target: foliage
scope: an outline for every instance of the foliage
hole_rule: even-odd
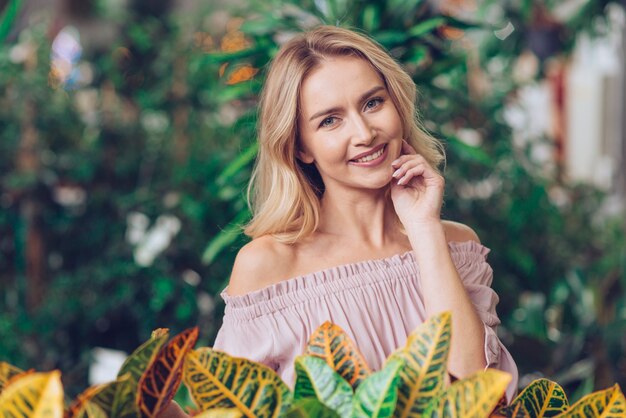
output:
[[[447,387],[441,384],[418,386],[412,376],[445,375],[447,368],[447,355],[424,357],[424,353],[449,352],[451,315],[447,312],[431,318],[412,332],[406,345],[391,356],[380,371],[367,374],[355,389],[338,372],[343,366],[337,363],[335,354],[326,351],[322,356],[304,354],[296,359],[296,381],[293,393],[273,370],[247,359],[233,357],[207,347],[195,349],[198,328],[188,329],[167,342],[167,330],[154,331],[152,338],[134,351],[119,372],[117,380],[106,384],[90,387],[77,397],[65,414],[69,418],[106,418],[155,417],[165,410],[183,379],[199,409],[194,415],[201,417],[321,417],[375,417],[380,418],[430,416],[435,417],[577,417],[622,417],[626,407],[626,400],[618,385],[588,395],[570,407],[563,391],[557,383],[543,379],[532,382],[508,407],[497,407],[512,377],[506,373],[492,369],[478,372],[466,378],[455,381]],[[59,372],[14,374],[16,369],[0,362],[1,380],[9,382],[0,393],[0,413],[18,418],[45,417],[57,418],[63,414],[63,393]],[[345,342],[348,338],[340,328],[324,323],[310,340],[308,349],[319,345],[318,336],[325,335]],[[398,402],[405,385],[419,393],[408,401]],[[344,353],[353,363],[361,360],[358,351],[351,350]],[[426,406],[424,412],[410,402]],[[419,362],[405,360],[419,357]]]
[[[211,54],[215,61],[264,68],[284,40],[296,33],[320,23],[336,24],[365,31],[389,50],[412,76],[420,91],[418,107],[423,124],[435,136],[443,139],[447,152],[445,172],[447,188],[444,216],[470,225],[492,251],[489,261],[494,270],[494,287],[501,299],[498,310],[503,322],[500,332],[518,364],[522,375],[538,373],[558,378],[570,389],[578,388],[575,400],[591,389],[608,385],[615,380],[626,385],[626,377],[616,365],[624,361],[626,346],[622,337],[626,324],[621,314],[626,308],[623,295],[626,283],[626,244],[623,218],[605,215],[605,195],[591,186],[567,183],[558,167],[547,173],[542,161],[533,161],[530,146],[520,147],[512,141],[513,133],[505,121],[505,106],[526,82],[510,77],[521,54],[532,47],[529,40],[537,24],[538,2],[481,2],[474,21],[464,21],[424,2],[377,2],[343,1],[301,2],[278,0],[273,2],[253,2],[242,15],[246,18],[240,29],[247,38],[247,46],[235,52]],[[593,29],[593,22],[603,18],[607,1],[591,1],[561,26],[558,49],[552,53],[566,55],[572,50],[576,33]],[[232,228],[227,227],[209,243],[213,260],[237,238]],[[247,82],[250,88],[232,90],[235,97],[248,100],[259,84],[258,76]],[[240,159],[236,165],[247,180],[253,153],[248,152],[246,167]],[[516,29],[504,39],[494,36],[494,30],[503,28],[509,23]],[[233,216],[236,226],[248,215],[247,210]],[[233,197],[233,206],[245,207],[241,195]],[[548,10],[557,6],[554,2],[547,4]],[[551,57],[543,57],[541,64],[547,63]]]
[[[126,9],[116,9],[117,2],[100,2],[90,18],[103,20],[116,31],[109,43],[88,49],[88,33],[82,58],[73,67],[86,77],[59,79],[54,71],[51,30],[41,25],[11,28],[22,1],[11,0],[0,15],[0,273],[0,356],[18,365],[63,370],[66,391],[73,395],[84,385],[90,347],[102,346],[131,351],[159,324],[178,330],[196,322],[209,342],[219,325],[220,309],[214,309],[216,296],[225,284],[237,248],[245,241],[238,227],[250,217],[243,197],[255,151],[256,102],[266,65],[286,37],[321,22],[353,27],[370,33],[408,70],[421,91],[418,107],[425,127],[444,140],[447,150],[445,216],[471,225],[491,249],[495,288],[500,296],[501,335],[524,374],[537,373],[553,377],[574,393],[572,399],[616,381],[626,385],[626,375],[616,366],[624,362],[626,259],[623,220],[603,219],[604,194],[587,186],[566,184],[558,175],[546,177],[527,149],[515,148],[502,112],[520,85],[510,76],[521,53],[528,48],[528,33],[535,24],[532,1],[480,2],[472,21],[461,20],[425,1],[251,1],[223,36],[212,30],[209,11],[197,13],[198,18],[169,18],[167,0],[150,7],[136,0]],[[592,29],[609,1],[587,1],[560,33],[561,53],[568,54],[578,31]],[[158,255],[147,261],[142,256],[152,231],[176,218],[181,229]],[[344,377],[354,366],[356,387],[369,372],[359,360],[338,372]],[[297,415],[308,407],[326,410],[324,405],[308,399],[290,413]],[[511,21],[515,29],[505,40],[492,35]],[[133,218],[148,226],[135,232]],[[468,132],[479,141],[467,141]],[[548,9],[559,2],[547,1]]]

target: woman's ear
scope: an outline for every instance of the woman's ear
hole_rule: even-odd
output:
[[[312,155],[305,150],[304,150],[300,147],[299,146],[297,152],[296,150],[298,160],[305,164],[310,164],[314,162],[314,159]]]

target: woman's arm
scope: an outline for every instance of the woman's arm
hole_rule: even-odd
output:
[[[403,154],[392,165],[395,170],[393,177],[398,181],[392,183],[391,196],[396,211],[405,229],[416,256],[420,271],[421,283],[427,314],[430,316],[443,311],[452,311],[452,334],[449,367],[451,373],[459,377],[464,377],[486,366],[484,351],[485,332],[484,327],[460,278],[450,254],[444,225],[440,218],[444,186],[444,178],[432,168],[424,158],[416,153],[414,149],[405,143],[403,147]],[[463,237],[457,240],[477,240],[476,235],[468,227]]]

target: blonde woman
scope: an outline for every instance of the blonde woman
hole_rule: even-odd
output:
[[[226,303],[225,316],[213,348],[266,364],[292,385],[294,381],[293,359],[302,352],[311,333],[327,319],[340,326],[354,340],[370,366],[377,370],[392,351],[404,344],[408,334],[428,317],[442,311],[451,311],[453,326],[449,371],[459,378],[491,366],[510,372],[514,378],[507,391],[509,401],[517,385],[517,370],[513,359],[497,337],[496,293],[491,289],[492,271],[486,260],[487,250],[470,227],[439,218],[445,182],[438,169],[444,158],[440,143],[420,128],[415,115],[416,88],[410,77],[379,45],[359,33],[325,25],[293,39],[282,47],[269,69],[260,105],[259,154],[249,189],[253,218],[244,231],[253,239],[239,251],[228,286],[222,295]]]

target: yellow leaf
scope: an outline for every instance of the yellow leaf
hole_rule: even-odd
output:
[[[186,358],[184,368],[183,379],[198,407],[202,410],[208,410],[214,408],[238,409],[245,417],[254,418],[277,417],[286,407],[291,394],[287,386],[274,371],[265,366],[243,358],[232,357],[225,353],[207,348],[200,348],[189,353]]]
[[[564,391],[561,386],[554,382],[547,379],[537,379],[530,383],[513,401],[509,406],[499,409],[498,414],[508,417],[531,417],[535,418],[552,417],[568,409],[569,405],[567,398]]]
[[[0,391],[1,393],[5,386],[9,381],[10,379],[24,372],[24,371],[8,363],[4,362],[0,362]]]
[[[18,418],[62,418],[63,414],[63,391],[59,370],[46,373],[30,373],[11,381],[0,395],[0,416]]]
[[[444,385],[451,337],[451,312],[445,312],[430,318],[419,326],[409,335],[405,347],[398,350],[389,357],[388,361],[398,358],[404,361],[405,365],[400,371],[400,383],[398,389],[398,397],[394,417],[406,418],[422,416],[433,400],[440,395]]]
[[[626,400],[618,384],[608,389],[592,393],[584,397],[577,402],[568,410],[556,417],[561,418],[621,418],[626,417]]]
[[[434,418],[483,418],[488,416],[493,410],[504,393],[507,386],[511,380],[511,375],[501,371],[493,369],[487,369],[487,370],[476,373],[465,379],[459,380],[455,382],[443,392],[443,394],[432,405],[425,415]]]
[[[242,418],[243,414],[236,408],[217,408],[202,412],[194,416],[193,418]]]

